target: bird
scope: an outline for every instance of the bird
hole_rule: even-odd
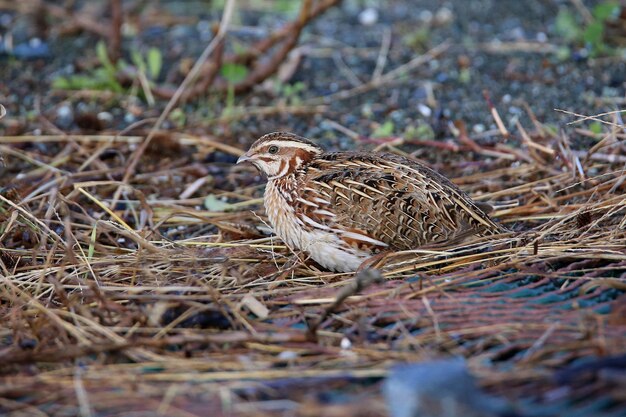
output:
[[[263,135],[250,146],[249,150],[238,158],[237,163],[249,162],[268,177],[263,199],[266,214],[273,231],[290,249],[302,251],[324,268],[336,272],[355,272],[370,258],[389,252],[415,249],[434,244],[444,244],[464,239],[469,236],[489,236],[504,233],[508,230],[490,218],[484,205],[474,201],[448,179],[420,162],[396,154],[361,151],[328,152],[309,139],[287,132],[276,132]]]

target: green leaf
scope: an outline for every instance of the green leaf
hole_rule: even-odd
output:
[[[89,245],[87,258],[90,260],[92,259],[95,252],[95,246],[97,235],[97,231],[98,221],[96,221],[93,227],[90,238],[90,243]]]
[[[583,34],[583,38],[585,42],[595,47],[597,47],[602,44],[603,38],[604,27],[603,23],[599,22],[593,22],[587,26]]]
[[[556,56],[559,61],[565,61],[571,58],[571,49],[566,46],[562,46],[557,48]]]
[[[162,68],[162,64],[163,60],[161,51],[158,49],[153,47],[148,50],[147,59],[148,67],[148,71],[150,78],[154,80],[158,78]]]
[[[578,40],[581,36],[581,30],[580,26],[576,20],[576,18],[572,12],[566,9],[561,9],[558,13],[555,22],[555,30],[557,34],[563,37],[566,41],[570,42]]]
[[[221,212],[228,211],[232,210],[232,205],[219,199],[215,195],[211,194],[205,198],[204,203],[205,208],[210,211],[217,212]]]
[[[239,41],[235,40],[233,40],[232,44],[233,52],[237,55],[245,53],[248,51],[248,47],[243,43]]]
[[[603,130],[603,128],[602,123],[598,122],[592,122],[589,127],[591,131],[595,134],[601,134]]]
[[[372,134],[374,138],[388,137],[392,135],[395,127],[393,121],[389,120],[386,120],[382,125],[378,126]]]
[[[52,82],[52,88],[55,89],[62,90],[66,90],[71,89],[70,85],[71,85],[68,79],[64,77],[56,77]]]
[[[146,70],[146,64],[143,57],[139,51],[134,48],[130,50],[131,60],[138,71],[145,74]]]
[[[425,123],[420,123],[417,128],[416,130],[417,138],[424,140],[431,140],[435,139],[435,133],[433,129],[429,124]]]
[[[620,7],[618,2],[609,1],[603,2],[597,5],[593,9],[592,14],[595,19],[600,21],[604,21],[616,15],[619,8]]]
[[[117,73],[115,67],[109,58],[106,46],[103,41],[99,41],[96,46],[96,54],[99,60],[105,69],[111,74]]]
[[[181,128],[185,126],[186,122],[186,115],[184,111],[180,108],[176,108],[171,112],[169,117],[175,125],[179,128]]]
[[[227,63],[222,66],[220,70],[222,76],[227,80],[229,84],[236,84],[244,80],[248,73],[248,69],[245,65],[231,63]]]

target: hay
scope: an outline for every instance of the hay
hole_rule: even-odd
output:
[[[137,172],[126,185],[119,180],[125,173],[126,159],[144,135],[0,137],[5,160],[0,199],[0,360],[1,368],[0,409],[31,415],[113,415],[145,410],[172,416],[212,415],[296,412],[306,415],[385,415],[376,383],[392,363],[423,360],[450,354],[466,357],[485,388],[515,398],[559,405],[560,397],[545,395],[566,384],[570,389],[564,396],[571,402],[607,401],[609,410],[624,410],[626,402],[606,379],[596,378],[584,384],[558,382],[553,375],[578,360],[595,356],[614,356],[626,353],[626,191],[622,129],[608,124],[597,147],[574,146],[567,134],[551,132],[536,121],[533,130],[518,126],[519,137],[506,146],[482,148],[469,168],[438,167],[479,200],[495,202],[496,215],[513,233],[459,247],[421,249],[392,255],[382,267],[384,282],[345,291],[353,276],[324,272],[268,235],[259,198],[262,190],[249,168],[217,164],[211,173],[198,161],[216,150],[237,155],[239,150],[215,139],[160,133],[137,166]],[[362,387],[350,403],[325,402],[308,392],[346,391],[356,384]],[[227,200],[226,211],[209,211],[202,206],[206,194]],[[415,141],[401,148],[408,152],[428,146]],[[590,131],[570,131],[581,145]],[[276,381],[291,378],[287,385]]]

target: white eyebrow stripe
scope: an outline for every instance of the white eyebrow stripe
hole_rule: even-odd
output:
[[[303,149],[313,152],[317,153],[321,153],[321,149],[312,145],[295,141],[283,140],[271,140],[266,142],[262,143],[262,146],[275,146],[284,147],[286,146],[294,148]]]

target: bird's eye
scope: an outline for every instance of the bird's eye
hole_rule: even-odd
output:
[[[276,154],[278,151],[278,146],[273,145],[268,148],[268,153],[272,154]]]

